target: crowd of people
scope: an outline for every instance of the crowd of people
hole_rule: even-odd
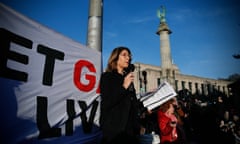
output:
[[[171,142],[169,139],[169,143],[180,144],[209,144],[213,143],[224,144],[240,144],[240,121],[239,117],[240,115],[239,110],[233,107],[231,103],[230,98],[221,93],[209,95],[207,96],[194,94],[182,95],[177,95],[177,105],[173,104],[176,117],[177,117],[177,139]],[[159,116],[159,111],[168,103],[172,101],[172,99],[166,103],[162,105],[154,112],[150,114],[148,120],[147,118],[148,123],[145,122],[146,127],[150,130],[147,131],[154,131],[159,134],[161,143],[164,143],[165,139],[162,135],[165,135],[164,129],[161,129],[162,125],[164,124]],[[157,126],[152,123],[156,123],[159,122]]]
[[[239,143],[240,131],[239,132],[240,126],[240,122],[239,117],[240,115],[239,110],[236,109],[231,102],[230,98],[222,93],[218,92],[207,95],[201,95],[193,94],[195,95],[178,96],[178,100],[180,107],[184,110],[185,115],[182,119],[184,123],[183,125],[186,135],[186,136],[189,141],[195,141],[199,143],[205,143],[234,144]]]

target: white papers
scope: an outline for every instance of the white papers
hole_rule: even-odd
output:
[[[164,103],[170,99],[177,95],[177,94],[173,88],[169,83],[165,81],[166,82],[161,83],[157,90],[152,92],[149,92],[141,96],[140,101],[144,104],[142,105],[148,109],[148,110],[152,110],[157,107]]]

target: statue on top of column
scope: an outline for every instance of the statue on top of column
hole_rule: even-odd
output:
[[[164,6],[161,6],[159,10],[157,11],[157,15],[159,19],[160,17],[160,23],[166,23],[166,17],[165,19],[166,11],[166,10]],[[162,12],[160,11],[162,8]]]

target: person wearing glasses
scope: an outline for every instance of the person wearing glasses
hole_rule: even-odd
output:
[[[100,107],[100,126],[102,130],[103,137],[101,143],[104,144],[123,144],[128,143],[135,144],[139,143],[137,137],[140,131],[140,125],[138,113],[138,102],[136,96],[136,92],[134,86],[133,87],[134,76],[133,72],[127,72],[126,70],[131,63],[132,58],[131,51],[126,47],[116,47],[112,52],[108,60],[106,71],[102,73],[100,81],[101,104]]]

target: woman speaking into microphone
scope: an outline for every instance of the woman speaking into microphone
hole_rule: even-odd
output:
[[[131,51],[126,47],[116,47],[112,52],[108,60],[107,67],[105,71],[101,76],[100,84],[101,100],[100,125],[103,133],[102,144],[123,144],[128,143],[135,144],[139,143],[137,137],[140,131],[140,128],[138,112],[138,104],[135,89],[133,85],[134,77],[133,71],[134,67],[129,73],[129,68],[128,68],[131,63],[132,58],[131,55]]]

